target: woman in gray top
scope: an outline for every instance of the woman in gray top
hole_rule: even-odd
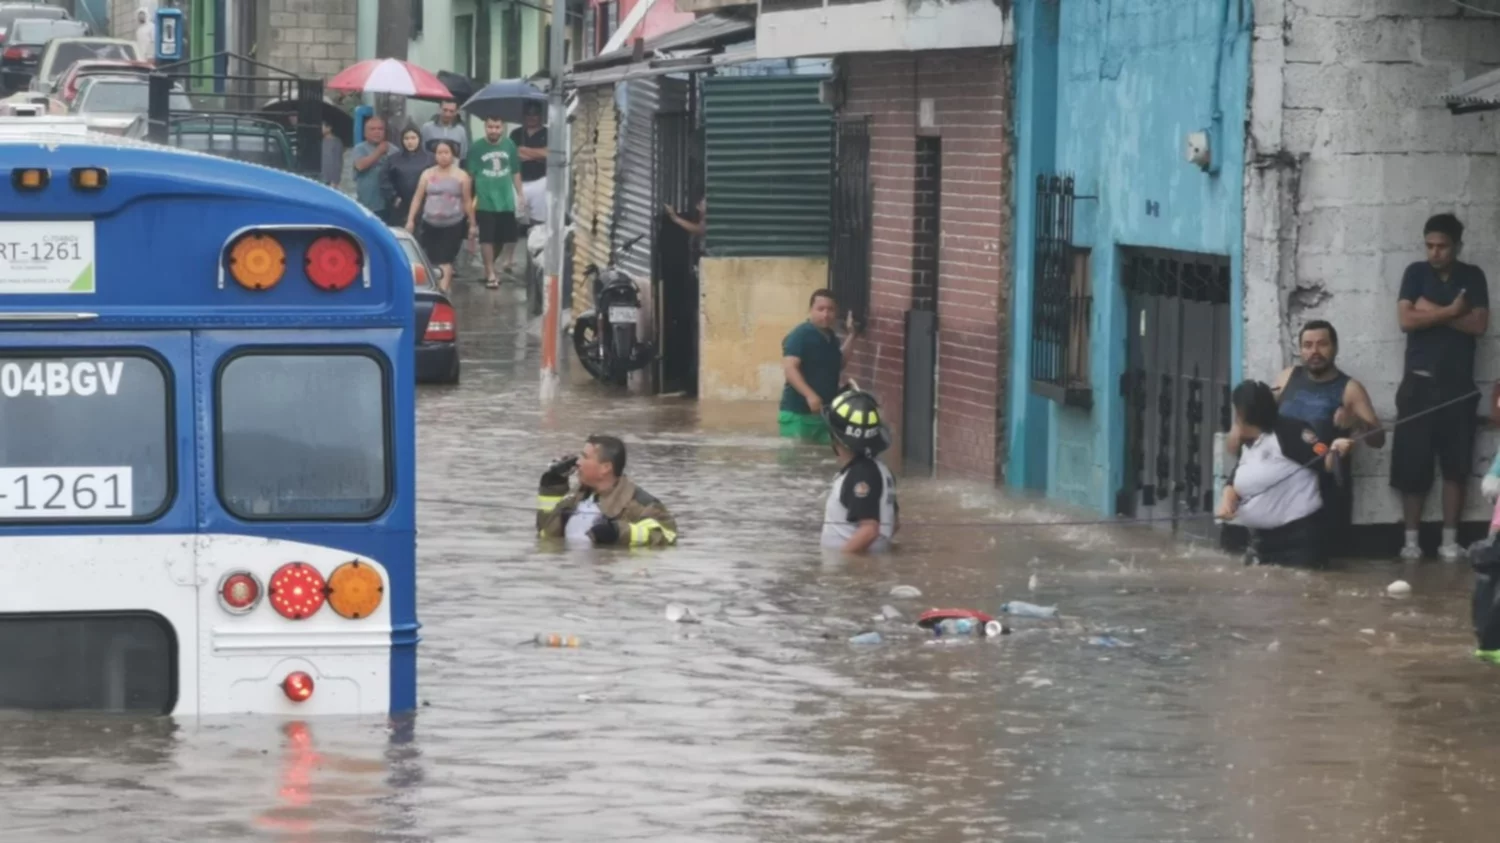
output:
[[[471,237],[477,230],[471,177],[456,165],[456,143],[444,140],[439,141],[435,155],[436,163],[422,174],[407,213],[406,229],[416,234],[419,211],[422,219],[422,232],[419,241],[427,255],[440,269],[439,287],[445,294],[450,292],[454,261],[463,243],[466,231]]]

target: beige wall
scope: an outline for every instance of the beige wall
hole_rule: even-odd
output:
[[[699,399],[726,401],[778,401],[784,382],[781,367],[781,342],[789,330],[807,318],[808,298],[813,291],[827,285],[828,261],[822,258],[703,258],[700,264],[701,286]]]

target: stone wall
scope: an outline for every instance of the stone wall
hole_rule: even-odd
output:
[[[259,51],[260,60],[295,73],[328,78],[356,61],[357,0],[267,0],[270,12],[268,26],[264,25],[266,47]]]
[[[1296,329],[1309,319],[1326,318],[1340,330],[1339,365],[1364,382],[1382,419],[1392,420],[1406,341],[1396,322],[1397,292],[1404,267],[1422,258],[1422,225],[1431,213],[1454,211],[1467,226],[1464,259],[1485,269],[1500,307],[1500,145],[1496,114],[1451,115],[1440,99],[1451,86],[1500,64],[1500,18],[1466,15],[1457,5],[1433,0],[1256,0],[1245,193],[1245,376],[1268,379],[1293,361]],[[1356,523],[1392,523],[1399,519],[1399,501],[1387,486],[1389,445],[1383,450],[1366,450],[1356,456]],[[1485,395],[1500,371],[1493,334],[1481,342],[1477,370]],[[1474,475],[1485,472],[1496,448],[1490,434],[1483,434],[1476,452]],[[1488,517],[1473,481],[1465,520]],[[1438,518],[1438,495],[1429,497],[1427,519]]]
[[[1000,481],[1005,449],[1006,381],[1009,367],[1010,252],[1011,227],[1011,68],[1009,49],[953,50],[922,52],[857,54],[845,58],[849,93],[841,115],[870,115],[873,211],[869,328],[856,353],[852,375],[873,388],[893,419],[900,419],[904,391],[905,314],[918,303],[928,307],[935,287],[938,318],[936,459],[938,474]],[[918,231],[921,205],[935,200],[939,206],[935,285],[930,282],[932,265],[922,248],[926,233]],[[937,137],[938,161],[920,159],[918,136]],[[931,100],[932,125],[920,126],[922,100]],[[932,164],[940,167],[937,197],[931,195]]]

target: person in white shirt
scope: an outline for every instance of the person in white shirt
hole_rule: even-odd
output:
[[[151,20],[151,14],[145,6],[140,6],[137,13],[137,25],[135,33],[135,39],[142,59],[149,62],[154,62],[157,55],[155,22]]]
[[[832,444],[841,468],[834,479],[825,506],[825,518],[821,538],[822,547],[840,549],[847,553],[890,550],[899,524],[899,514],[894,475],[877,456],[889,446],[890,438],[874,397],[856,387],[839,394],[824,408],[822,414],[831,434]]]
[[[1236,387],[1231,398],[1235,419],[1230,436],[1245,444],[1224,492],[1216,517],[1251,530],[1251,555],[1263,564],[1321,566],[1325,557],[1318,515],[1323,505],[1319,488],[1319,471],[1337,471],[1336,458],[1347,458],[1353,441],[1344,437],[1325,444],[1307,422],[1280,414],[1275,396],[1267,384],[1247,380]]]

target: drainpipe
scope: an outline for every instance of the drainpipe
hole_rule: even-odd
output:
[[[1220,171],[1223,148],[1223,129],[1224,119],[1221,100],[1221,88],[1223,64],[1225,56],[1226,43],[1229,39],[1229,22],[1231,6],[1239,0],[1221,0],[1221,17],[1218,29],[1212,87],[1210,95],[1210,125],[1207,131],[1209,138],[1209,174],[1217,176]]]

